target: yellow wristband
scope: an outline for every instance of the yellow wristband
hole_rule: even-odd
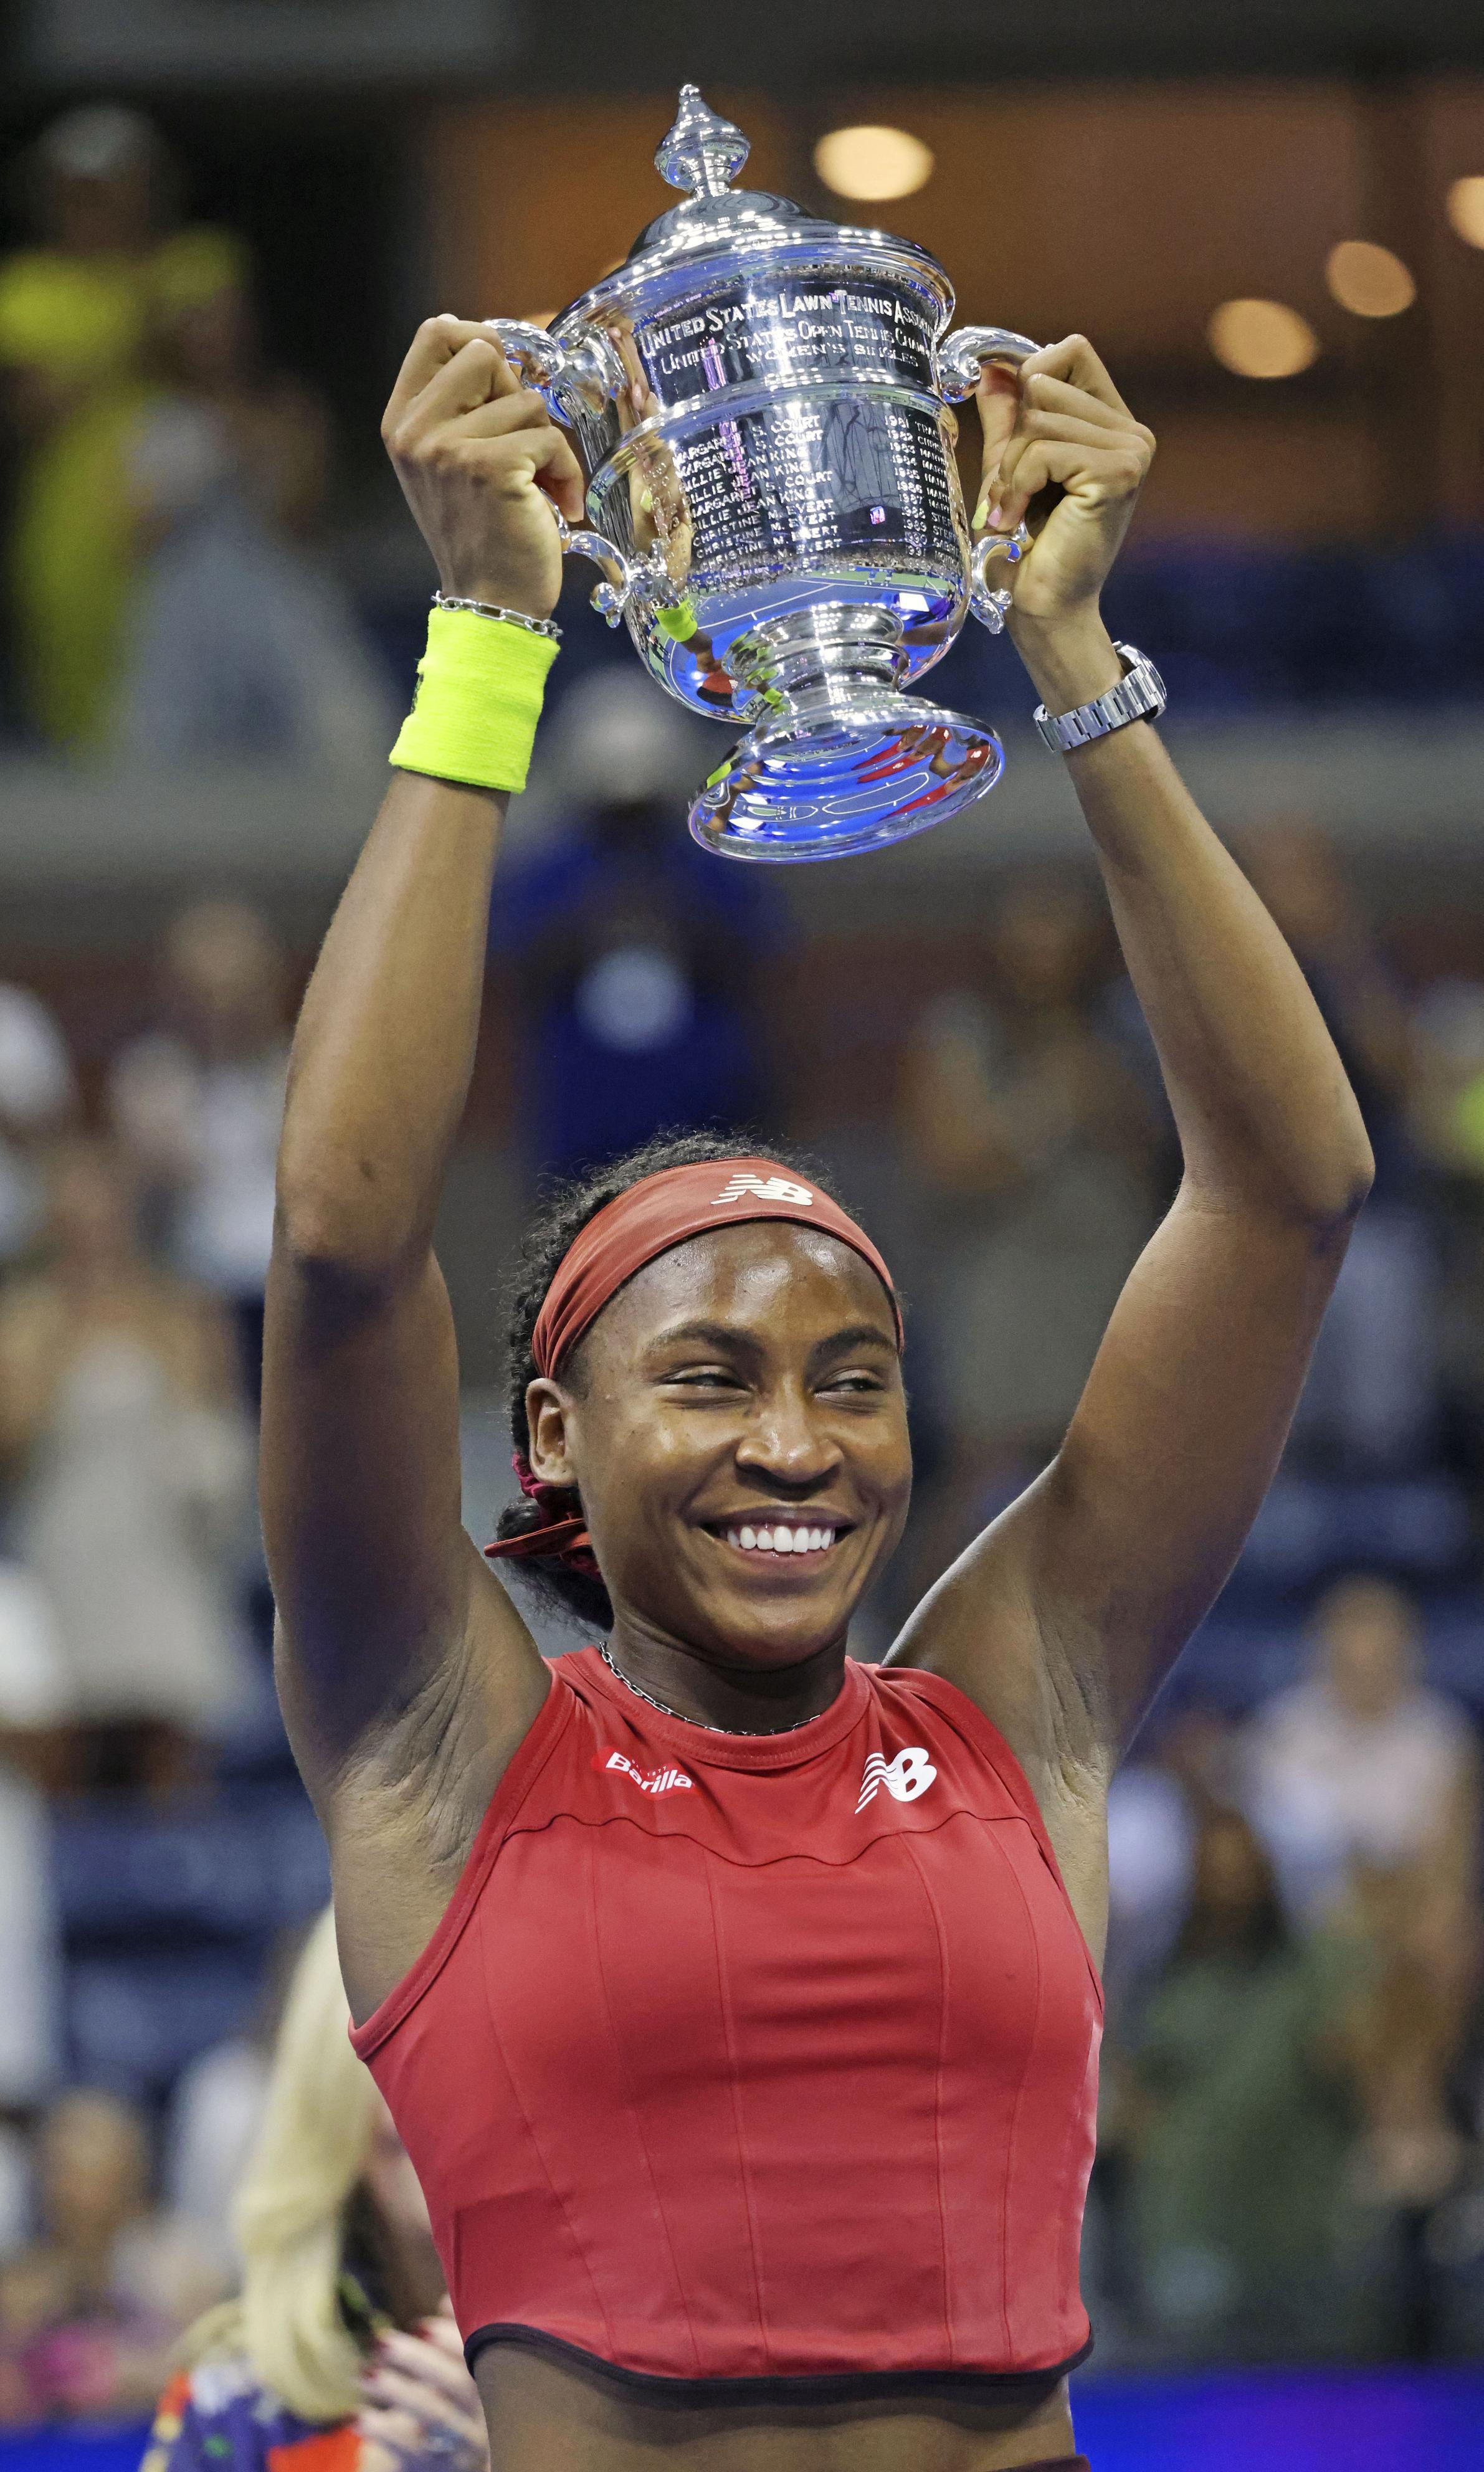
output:
[[[558,649],[556,638],[468,611],[435,607],[430,611],[426,651],[419,664],[418,694],[389,757],[393,766],[476,787],[517,792],[525,787],[533,743],[542,705],[546,677]]]

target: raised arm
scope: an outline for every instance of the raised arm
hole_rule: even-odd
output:
[[[1046,1796],[1099,1787],[1169,1666],[1224,1581],[1274,1473],[1351,1224],[1371,1181],[1370,1145],[1337,1055],[1298,966],[1260,903],[1185,790],[1151,724],[1136,722],[1065,759],[1098,854],[1127,966],[1154,1037],[1185,1163],[1178,1200],[1128,1279],[1063,1447],[1048,1470],[942,1580],[911,1625],[898,1652],[957,1681],[1005,1728]],[[996,375],[984,392],[988,519],[1005,530],[1051,503],[1042,530],[1017,571],[1010,628],[1040,698],[1057,714],[1103,695],[1121,674],[1097,601],[1154,448],[1087,343],[1075,337],[1028,362],[1018,400]]]
[[[307,993],[295,1041],[278,1177],[278,1208],[265,1333],[261,1507],[278,1618],[280,1688],[296,1752],[330,1832],[346,1951],[342,1849],[353,1838],[357,1876],[365,1874],[393,1804],[455,1865],[496,1776],[542,1700],[545,1674],[528,1634],[461,1528],[457,1370],[451,1315],[431,1242],[443,1174],[465,1104],[480,1013],[491,875],[506,796],[399,770],[329,930]],[[476,327],[440,319],[419,330],[391,402],[383,434],[448,592],[543,617],[558,597],[561,555],[546,492],[571,516],[580,513],[579,467],[536,396],[520,392],[497,348]],[[427,1937],[427,1896],[410,1894],[405,1942],[361,1968],[373,1998]]]

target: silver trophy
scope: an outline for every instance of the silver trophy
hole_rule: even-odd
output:
[[[1019,558],[1027,536],[970,538],[954,456],[952,405],[970,395],[987,360],[1016,367],[1037,346],[997,327],[948,328],[954,295],[943,269],[921,248],[889,234],[813,218],[785,198],[730,188],[750,148],[689,84],[655,161],[668,182],[691,194],[645,228],[629,259],[543,328],[515,321],[490,321],[508,356],[576,436],[588,474],[589,530],[563,532],[564,546],[603,570],[593,601],[614,626],[623,618],[652,676],[691,709],[748,726],[690,806],[690,831],[703,845],[740,860],[806,862],[880,846],[926,828],[981,796],[999,778],[1004,752],[992,727],[902,692],[948,650],[969,611],[998,631],[1010,595],[990,583],[991,561]]]

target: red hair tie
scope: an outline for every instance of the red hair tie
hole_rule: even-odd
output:
[[[543,1514],[541,1526],[493,1541],[482,1550],[488,1558],[554,1558],[585,1576],[601,1576],[583,1515],[562,1515],[559,1505],[573,1489],[537,1479],[525,1455],[517,1450],[511,1461],[523,1495],[537,1502]]]

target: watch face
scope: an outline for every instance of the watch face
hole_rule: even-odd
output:
[[[1132,645],[1117,642],[1114,648],[1128,665],[1127,678],[1137,677],[1141,690],[1147,687],[1162,703],[1166,692],[1162,678],[1152,661]]]

